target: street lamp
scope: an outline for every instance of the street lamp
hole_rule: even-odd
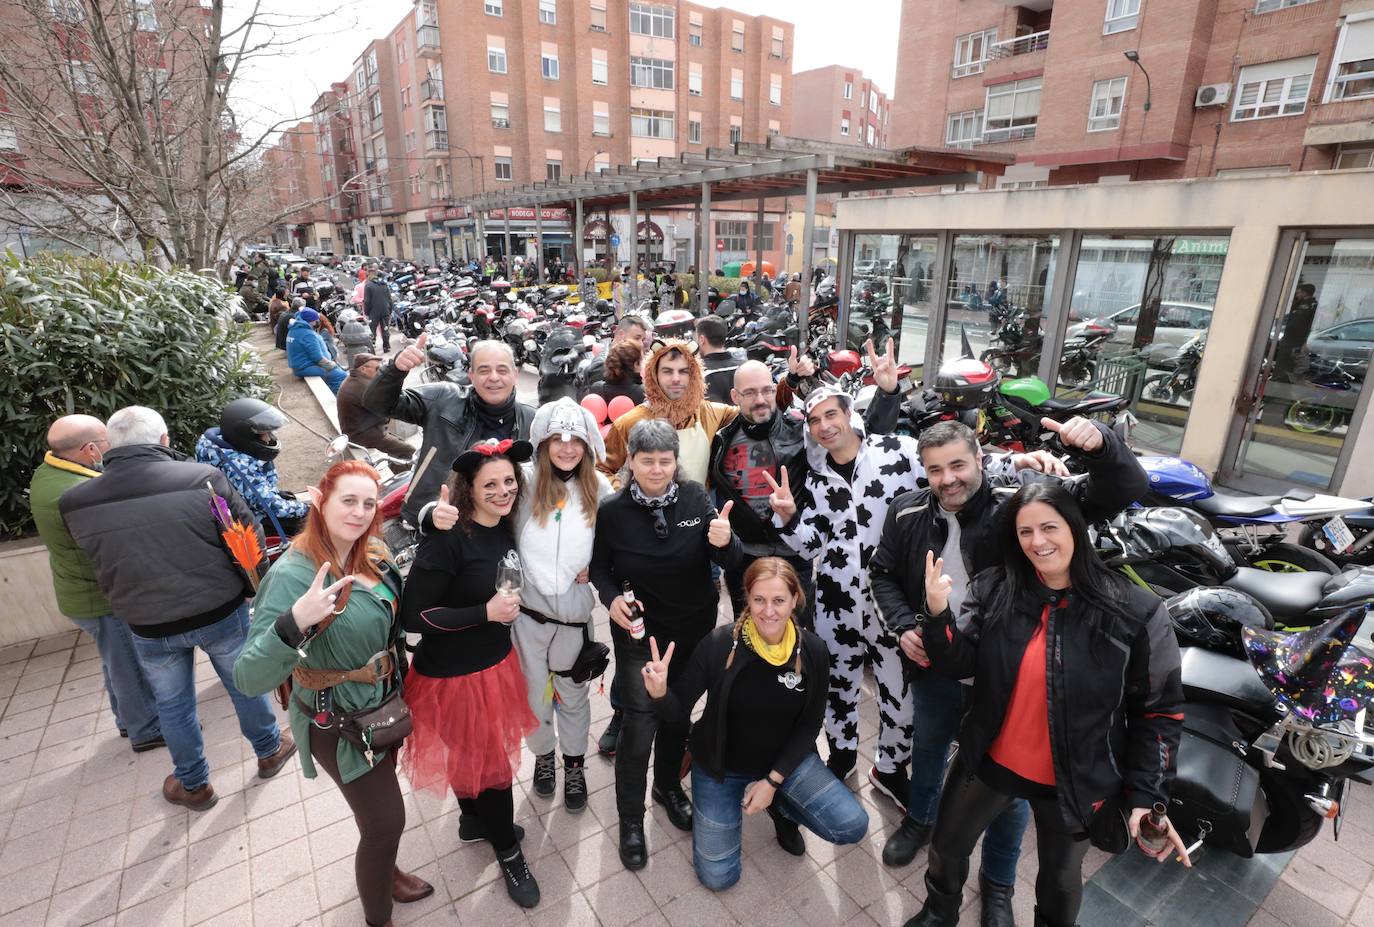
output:
[[[591,165],[599,155],[606,153],[604,150],[598,148],[588,160],[584,168],[584,174],[589,174]]]
[[[1147,95],[1143,108],[1146,113],[1151,109],[1151,87],[1149,74],[1140,62],[1138,50],[1128,50],[1123,53],[1125,58],[1139,68],[1144,76],[1147,84]]]

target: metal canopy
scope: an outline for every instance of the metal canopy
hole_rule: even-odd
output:
[[[774,136],[765,144],[739,142],[728,148],[708,148],[705,154],[685,153],[677,157],[660,157],[655,163],[609,168],[552,182],[541,182],[470,198],[465,201],[473,210],[483,211],[522,206],[570,207],[579,201],[584,209],[618,209],[628,207],[632,193],[639,209],[699,203],[703,183],[711,184],[711,200],[715,202],[806,194],[808,171],[816,171],[814,192],[826,194],[980,182],[982,174],[999,175],[1015,158],[1011,155],[989,152],[975,154],[957,149],[912,147],[898,150],[875,149]]]

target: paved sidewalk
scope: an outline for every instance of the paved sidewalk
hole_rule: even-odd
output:
[[[163,802],[159,788],[171,765],[165,750],[135,756],[113,728],[93,641],[73,632],[0,649],[0,927],[24,925],[362,925],[352,874],[356,829],[340,794],[327,779],[305,780],[296,761],[270,782],[258,781],[251,749],[240,735],[230,702],[207,662],[199,666],[200,711],[219,805],[198,815]],[[527,832],[524,845],[544,898],[528,918],[506,898],[490,848],[458,844],[456,802],[410,793],[400,863],[436,884],[436,895],[416,905],[396,906],[396,924],[467,924],[628,925],[899,925],[920,908],[922,863],[894,873],[879,863],[881,846],[896,824],[896,811],[865,784],[859,789],[874,822],[865,841],[856,847],[834,848],[808,835],[808,856],[797,860],[778,849],[765,816],[747,821],[745,873],[738,886],[717,896],[698,885],[690,865],[690,840],[655,810],[649,823],[650,865],[638,875],[624,871],[617,858],[611,765],[595,757],[588,761],[589,810],[577,817],[529,794],[532,758],[527,757],[516,788],[516,813]],[[1293,859],[1250,922],[1253,927],[1374,925],[1374,805],[1368,789],[1355,789],[1339,845],[1326,834]],[[1016,897],[1019,924],[1030,927],[1035,865],[1033,836],[1028,836]],[[870,755],[876,731],[872,700],[866,697],[862,710],[863,751]],[[593,694],[594,736],[610,713],[605,694]],[[978,903],[972,891],[961,924],[977,925]],[[1091,873],[1107,860],[1095,851],[1088,859]]]

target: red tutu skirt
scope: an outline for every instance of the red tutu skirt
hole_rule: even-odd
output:
[[[426,789],[442,797],[450,788],[459,798],[470,798],[487,789],[509,787],[518,768],[523,738],[539,726],[529,706],[525,681],[514,648],[501,662],[485,670],[462,676],[438,678],[425,676],[412,668],[406,676],[404,698],[412,713],[413,731],[406,741],[400,757],[403,770],[414,787]]]

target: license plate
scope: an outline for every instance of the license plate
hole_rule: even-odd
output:
[[[1335,516],[1323,525],[1322,531],[1332,545],[1333,552],[1339,554],[1345,552],[1356,540],[1341,516]]]

